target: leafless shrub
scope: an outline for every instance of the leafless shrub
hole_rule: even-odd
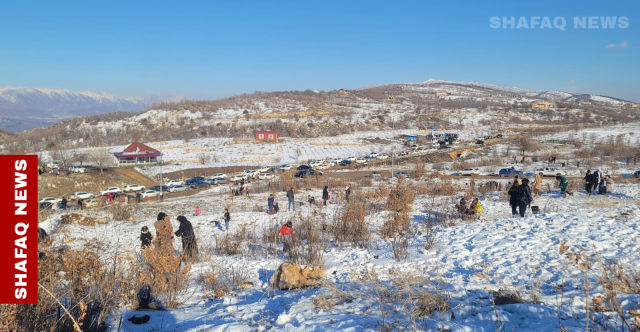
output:
[[[344,242],[349,242],[358,247],[365,248],[369,247],[371,240],[371,234],[365,221],[365,217],[367,214],[367,207],[365,202],[355,202],[346,205],[345,209],[337,217],[329,227],[328,231],[330,232],[337,241]]]
[[[120,204],[112,204],[109,209],[112,215],[113,220],[133,220],[135,214],[134,210],[131,206]]]
[[[197,159],[200,164],[204,165],[208,163],[210,161],[211,157],[208,153],[204,152],[201,152],[196,155],[196,157]]]

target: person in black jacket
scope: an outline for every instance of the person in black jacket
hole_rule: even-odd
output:
[[[196,239],[191,222],[187,220],[187,218],[183,216],[178,216],[177,219],[180,223],[179,229],[175,233],[176,236],[182,237],[183,258],[188,258],[192,260],[197,258],[198,252],[197,243]]]
[[[67,202],[66,198],[63,197],[61,201],[62,209],[65,209],[66,211],[67,206]]]
[[[520,216],[524,217],[527,207],[534,202],[529,185],[529,179],[523,179],[522,184],[517,187],[518,204],[519,208]]]
[[[586,173],[585,177],[583,179],[585,184],[585,188],[587,192],[588,195],[591,195],[591,190],[593,186],[592,181],[593,181],[593,177],[591,171],[592,170],[587,170]]]
[[[324,204],[326,207],[326,203],[329,198],[328,187],[329,186],[325,186],[323,190],[322,196],[323,202],[324,200]]]
[[[288,211],[291,210],[292,205],[293,207],[293,211],[295,211],[294,195],[294,191],[292,186],[287,192],[288,204]]]
[[[143,226],[141,230],[140,241],[141,239],[141,249],[145,249],[149,247],[152,243],[153,237],[149,230],[147,226]]]
[[[518,213],[517,209],[519,200],[518,191],[518,182],[516,178],[513,183],[510,187],[508,191],[508,195],[510,196],[509,201],[509,203],[512,209],[512,216],[514,216],[518,215]]]

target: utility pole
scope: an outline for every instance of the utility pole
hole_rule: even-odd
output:
[[[160,197],[162,201],[163,199],[163,166],[162,153],[159,157],[160,166],[161,170],[160,179],[159,184],[160,182]]]

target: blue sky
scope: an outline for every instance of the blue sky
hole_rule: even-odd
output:
[[[258,91],[355,88],[374,84],[423,81],[429,78],[472,81],[543,90],[556,90],[600,94],[640,101],[640,1],[274,1],[113,1],[12,1],[4,3],[0,18],[0,85],[103,91],[122,96],[162,93],[182,93],[191,98],[215,98]],[[490,17],[528,18],[534,16],[565,17],[565,32],[558,29],[495,29],[490,27]],[[574,29],[573,16],[624,16],[628,18],[628,28]]]

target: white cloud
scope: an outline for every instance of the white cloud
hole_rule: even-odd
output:
[[[609,44],[604,47],[605,48],[625,48],[629,47],[629,43],[625,41],[618,44]]]
[[[570,83],[574,84],[572,83],[575,83],[575,80],[571,79],[570,82]]]

